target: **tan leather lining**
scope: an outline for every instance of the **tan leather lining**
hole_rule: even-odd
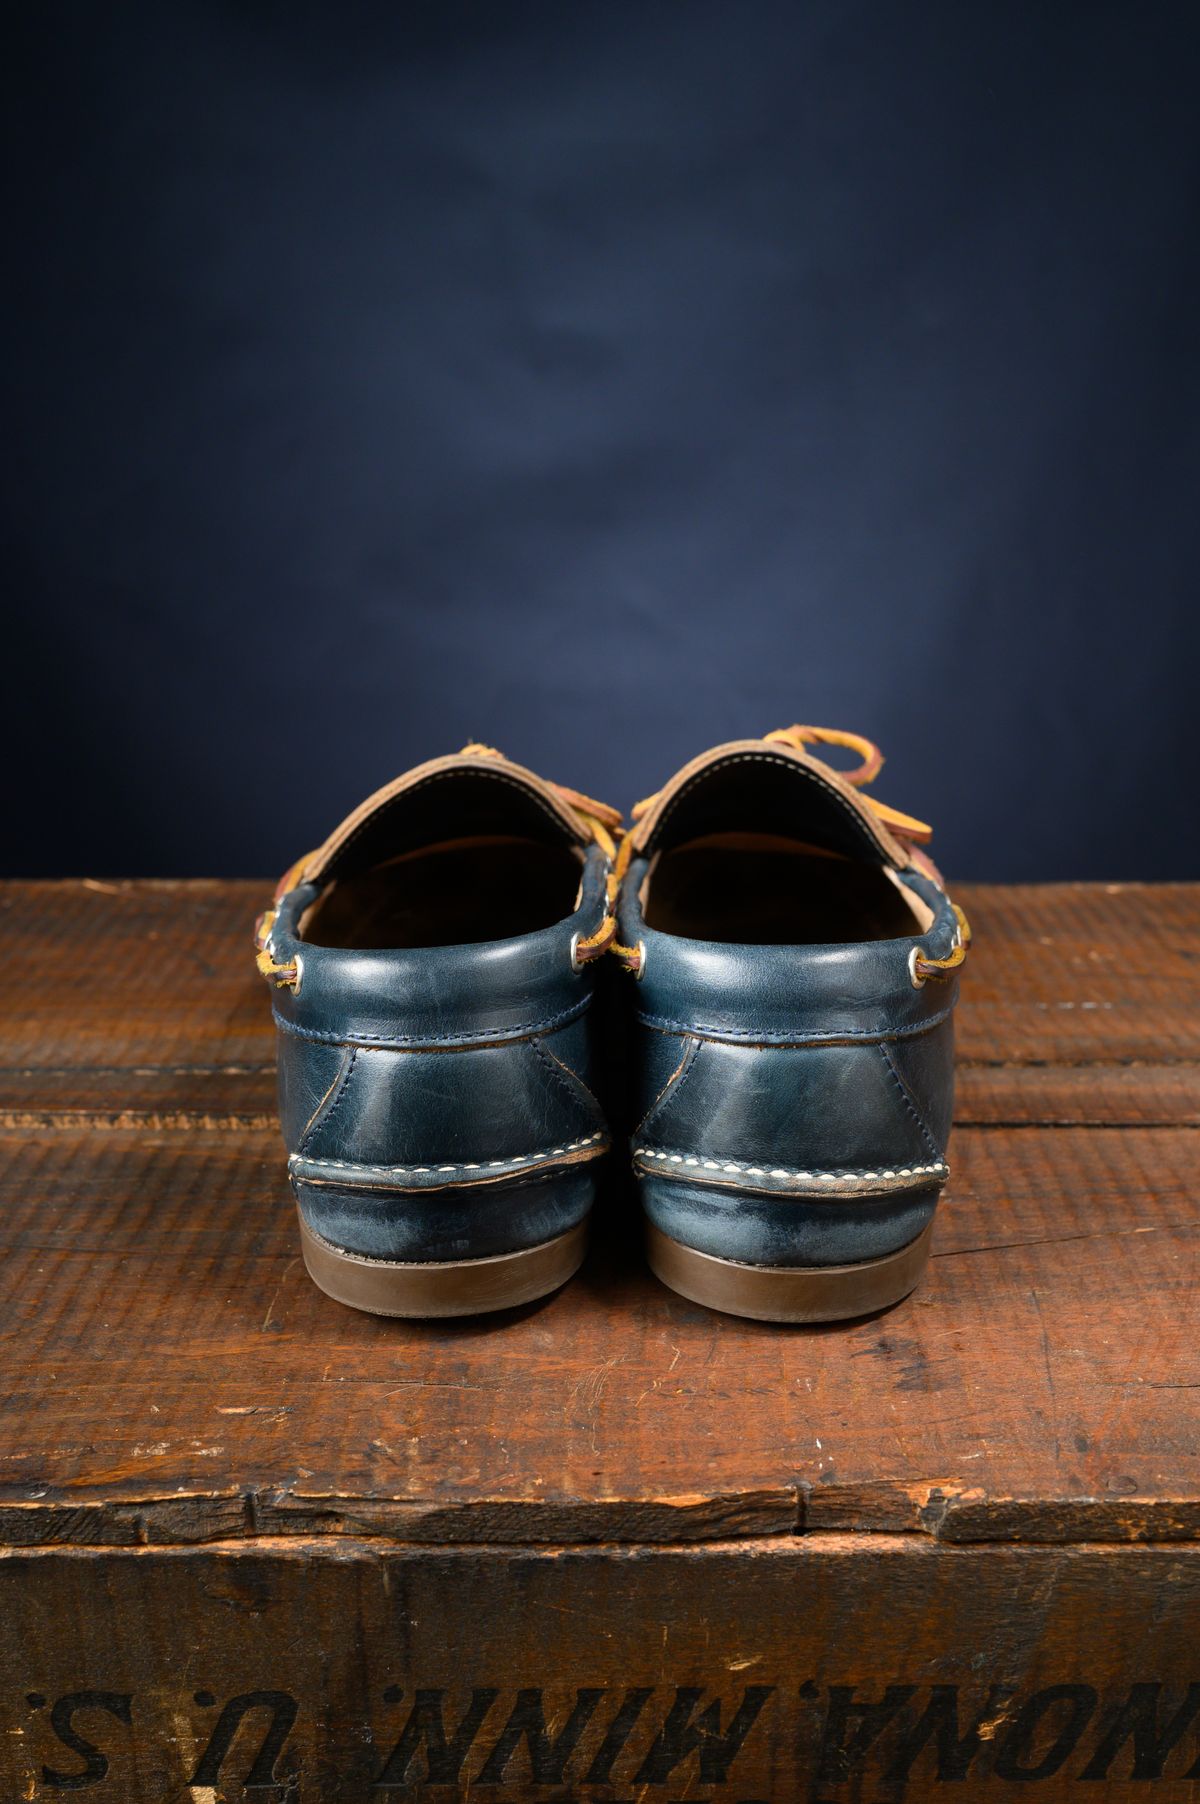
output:
[[[922,929],[914,907],[915,899],[887,865],[812,852],[771,836],[712,834],[654,854],[653,870],[644,885],[643,914],[648,928],[694,940],[761,945],[811,945],[907,938]]]
[[[831,767],[801,751],[786,745],[754,740],[726,742],[695,757],[670,779],[629,834],[635,852],[648,846],[687,786],[714,764],[739,757],[801,769],[847,808],[888,863],[900,870],[909,864],[909,855],[875,815],[862,796]]]
[[[319,847],[302,862],[303,880],[319,881],[336,858],[373,817],[399,797],[433,781],[459,773],[512,782],[524,787],[565,831],[583,846],[593,837],[575,813],[544,780],[526,768],[500,757],[482,758],[474,754],[453,754],[427,761],[382,786],[347,815]]]
[[[578,889],[582,848],[560,843],[551,845],[515,836],[492,835],[434,843],[326,883],[298,925],[301,939],[321,946],[366,949],[429,947],[506,939],[552,926],[570,915]]]

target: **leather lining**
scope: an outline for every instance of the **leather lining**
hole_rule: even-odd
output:
[[[630,836],[638,851],[649,851],[698,836],[705,831],[736,824],[749,829],[801,833],[831,848],[903,868],[908,856],[863,797],[832,768],[798,748],[759,741],[734,741],[711,749],[683,767],[660,792],[634,810],[637,823]],[[824,819],[825,829],[813,832],[810,821]]]
[[[328,883],[301,921],[301,936],[306,943],[330,947],[372,949],[412,948],[470,944],[515,937],[554,925],[575,912],[582,867],[577,849],[566,843],[549,844],[525,837],[492,834],[447,840],[406,852]]]
[[[661,853],[654,861],[644,887],[644,918],[649,928],[683,937],[720,943],[814,945],[900,938],[921,931],[923,926],[906,889],[891,881],[888,868],[836,855],[825,848],[769,834],[717,833]]]
[[[302,875],[311,881],[321,881],[379,862],[381,858],[460,834],[492,832],[498,827],[541,839],[585,843],[589,836],[578,817],[558,793],[534,773],[503,758],[460,754],[432,760],[413,769],[372,794],[349,814],[319,848],[302,862]]]

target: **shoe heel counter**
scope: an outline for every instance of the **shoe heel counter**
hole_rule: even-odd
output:
[[[806,1046],[759,1047],[688,1036],[664,1036],[644,1077],[650,1101],[633,1138],[655,1149],[737,1164],[765,1164],[810,1172],[856,1172],[939,1163],[944,1157],[953,1105],[953,1027],[948,1019],[913,1040]]]
[[[634,1136],[633,1153],[647,1215],[662,1233],[720,1258],[767,1264],[834,1264],[887,1256],[916,1238],[929,1224],[946,1173],[945,1152],[953,1099],[953,1033],[948,1019],[919,1037],[922,1044],[897,1051],[898,1042],[759,1048],[693,1038]]]
[[[344,1077],[354,1049],[337,1043],[305,1040],[281,1032],[277,1034],[276,1071],[277,1105],[283,1141],[289,1154],[298,1150]]]
[[[578,1056],[578,1047],[531,1040],[432,1053],[351,1045],[340,1049],[336,1067],[325,1057],[313,1066],[281,1049],[281,1097],[286,1097],[285,1136],[289,1145],[289,1173],[304,1227],[318,1242],[353,1258],[410,1262],[439,1262],[494,1258],[550,1241],[582,1226],[594,1197],[596,1160],[607,1148],[607,1130],[597,1102],[564,1054]],[[320,1081],[325,1083],[314,1108],[303,1114]]]
[[[478,1165],[498,1170],[503,1163],[607,1131],[600,1106],[570,1060],[575,1048],[556,1037],[432,1052],[353,1045],[334,1046],[282,1040],[279,1053],[280,1116],[286,1146],[293,1156],[367,1166]]]

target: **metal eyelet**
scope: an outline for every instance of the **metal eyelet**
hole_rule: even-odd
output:
[[[914,988],[919,989],[925,986],[927,978],[918,972],[917,965],[920,954],[918,946],[913,945],[908,958],[908,971],[910,980]]]
[[[647,957],[644,939],[639,939],[636,946],[638,957],[638,966],[635,974],[635,980],[640,982],[645,976]]]
[[[300,991],[303,973],[303,963],[301,955],[297,952],[292,961],[295,968],[295,979],[289,986],[294,996],[298,995]]]
[[[581,935],[577,930],[572,936],[570,943],[570,961],[572,970],[577,973],[583,970],[583,961],[578,960],[577,951]]]

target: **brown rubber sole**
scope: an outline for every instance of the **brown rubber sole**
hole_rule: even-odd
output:
[[[721,1312],[757,1320],[787,1323],[819,1323],[870,1314],[899,1302],[913,1290],[926,1267],[932,1235],[932,1220],[915,1241],[891,1255],[857,1264],[826,1267],[794,1267],[751,1265],[722,1259],[687,1247],[646,1222],[647,1256],[653,1272],[664,1284],[692,1301]]]
[[[580,1267],[586,1247],[586,1224],[580,1224],[563,1235],[526,1250],[466,1261],[403,1263],[370,1258],[341,1251],[314,1234],[300,1216],[302,1252],[310,1276],[323,1292],[349,1307],[381,1315],[416,1318],[467,1316],[511,1308],[537,1299],[559,1288]]]

